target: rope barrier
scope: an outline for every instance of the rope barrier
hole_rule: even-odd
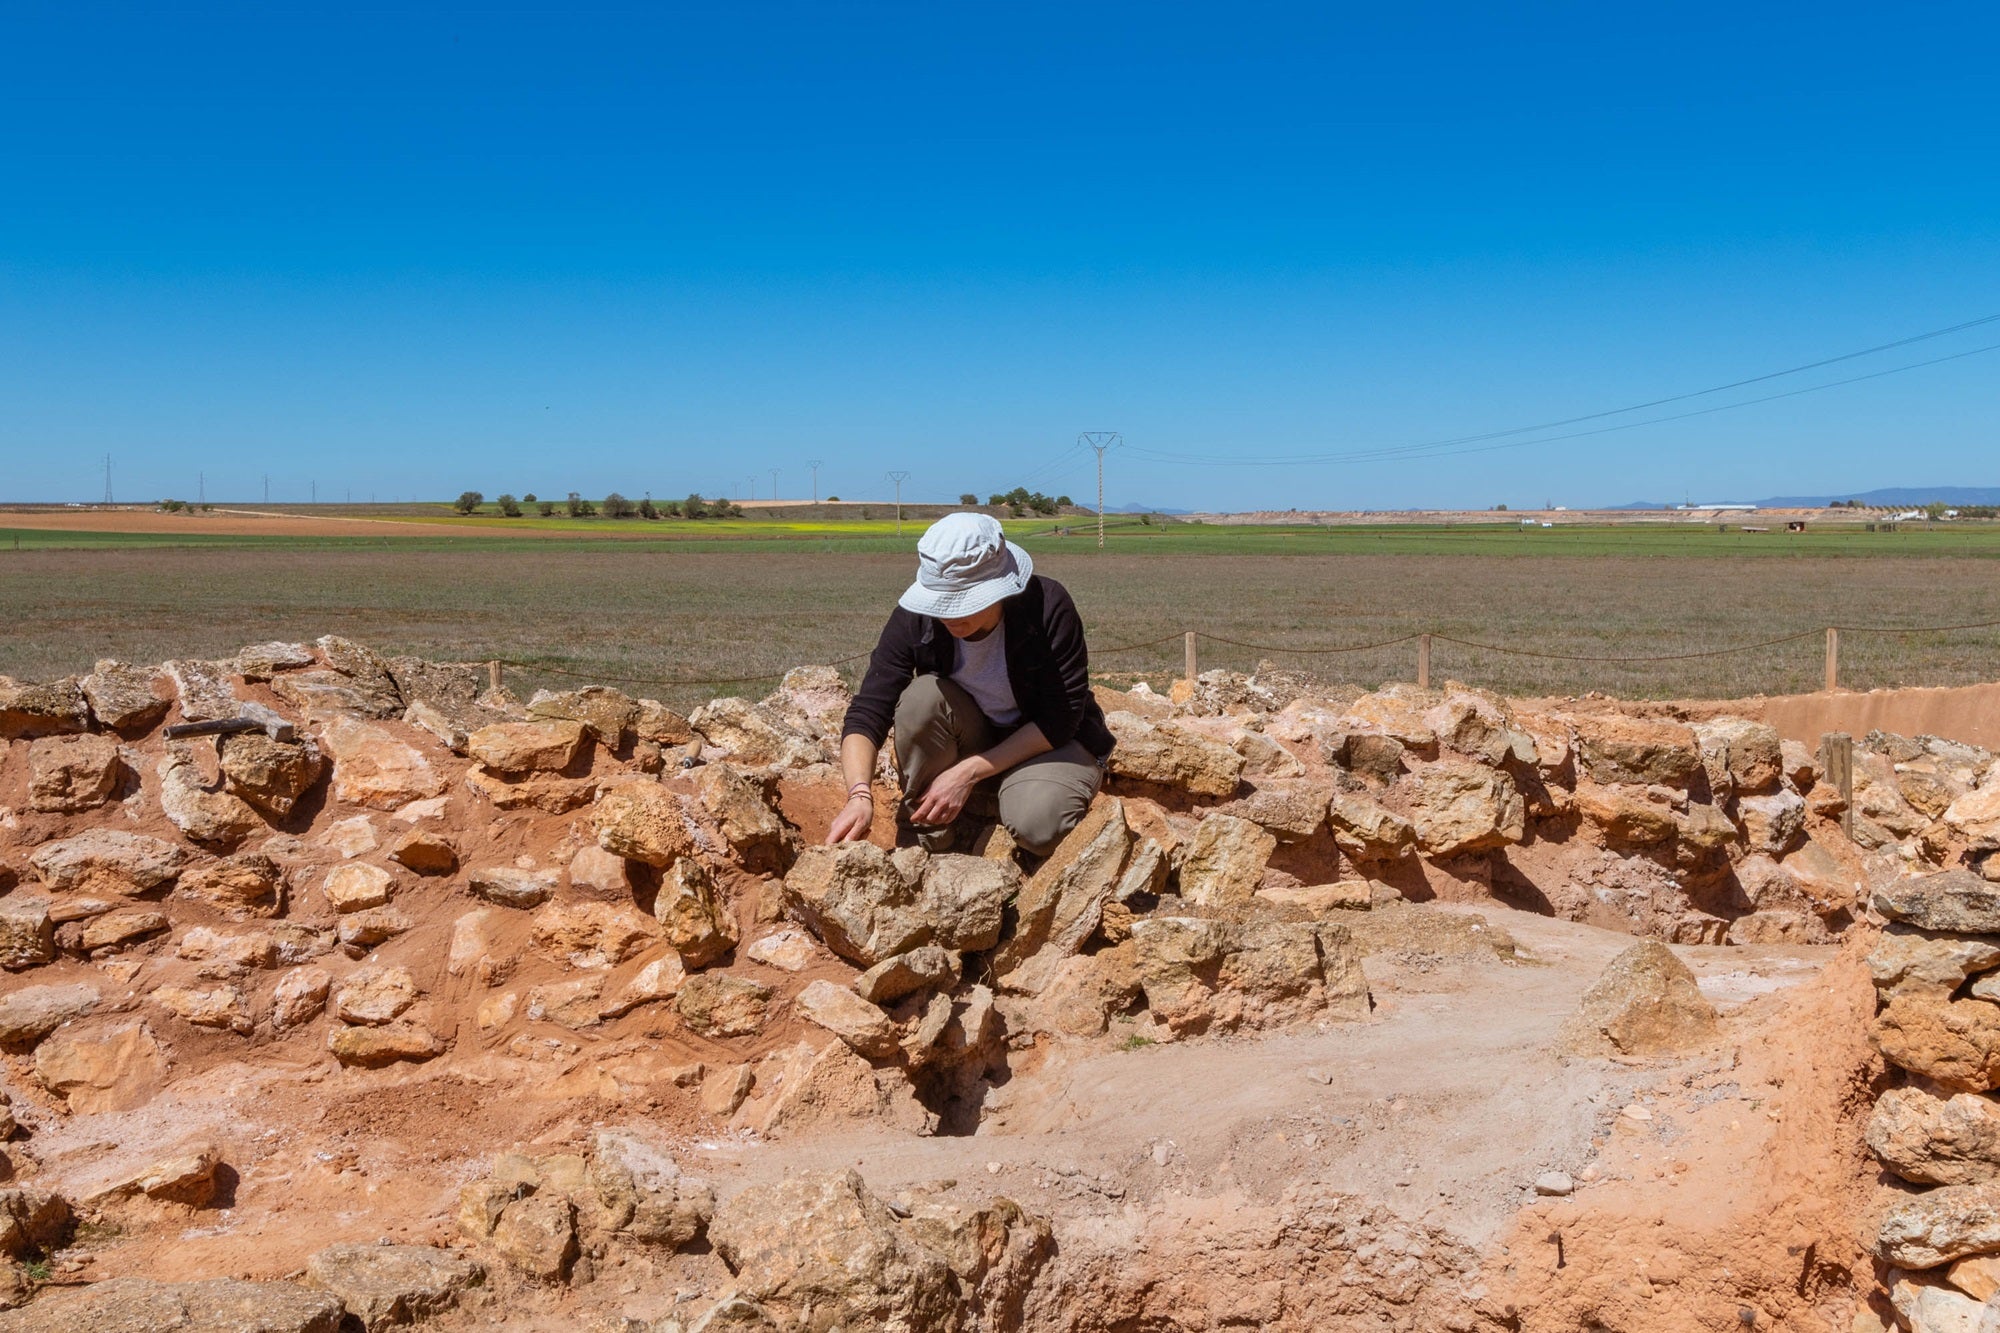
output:
[[[1319,655],[1366,651],[1394,646],[1415,640],[1421,636],[1416,633],[1407,634],[1397,638],[1373,643],[1321,648],[1307,648],[1282,645],[1264,645],[1235,640],[1203,631],[1196,631],[1198,637],[1214,642],[1259,651],[1287,652]]]
[[[782,678],[788,670],[727,678],[684,679],[618,675],[600,671],[580,672],[544,664],[507,659],[493,659],[510,668],[585,680],[679,687],[744,683]],[[818,665],[837,667],[870,657],[872,649]]]
[[[1553,653],[1494,645],[1433,634],[1434,641],[1503,654],[1549,660],[1601,663],[1664,662],[1731,655],[1818,637],[1824,633],[1823,629],[1815,629],[1755,643],[1687,653],[1658,655],[1621,655],[1605,656]]]

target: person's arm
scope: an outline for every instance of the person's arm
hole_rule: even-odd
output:
[[[974,785],[1054,748],[1038,724],[1031,722],[1019,728],[987,751],[961,760],[935,778],[911,812],[911,819],[918,824],[940,825],[949,823],[961,813]]]
[[[828,844],[859,840],[867,836],[873,821],[872,779],[880,747],[866,735],[850,732],[841,741],[841,767],[848,794],[840,812],[836,815],[826,839]]]

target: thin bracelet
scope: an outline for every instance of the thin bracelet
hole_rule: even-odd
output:
[[[847,789],[847,798],[851,800],[858,796],[869,801],[872,807],[873,802],[872,787],[869,782],[858,782]]]

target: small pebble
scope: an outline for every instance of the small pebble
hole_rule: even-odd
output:
[[[1564,1171],[1550,1171],[1541,1174],[1534,1181],[1535,1192],[1540,1196],[1560,1197],[1570,1195],[1575,1189],[1573,1179]]]
[[[1644,1122],[1651,1121],[1653,1117],[1652,1112],[1645,1107],[1637,1104],[1625,1106],[1621,1113],[1624,1118],[1635,1121]]]

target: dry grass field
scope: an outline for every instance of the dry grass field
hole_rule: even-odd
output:
[[[558,683],[561,668],[683,705],[722,693],[762,694],[770,682],[712,683],[865,652],[914,563],[873,537],[865,542],[728,543],[289,541],[195,544],[0,545],[0,672],[26,680],[87,669],[95,659],[225,655],[246,642],[334,633],[429,657],[523,661],[508,677],[520,687]],[[1832,538],[1823,543],[1579,534],[1560,545],[1522,534],[1457,532],[1381,539],[1342,534],[1212,528],[1117,542],[1103,554],[1076,538],[1029,540],[1041,570],[1069,584],[1087,617],[1099,671],[1169,676],[1180,670],[1180,641],[1120,654],[1109,649],[1193,629],[1258,647],[1203,640],[1201,666],[1249,669],[1262,660],[1364,685],[1414,677],[1415,645],[1334,655],[1296,651],[1387,640],[1421,631],[1540,653],[1601,657],[1686,655],[1835,624],[1905,626],[2000,620],[2000,542],[1960,531],[1936,542]],[[1433,673],[1520,694],[1604,691],[1630,697],[1720,697],[1817,689],[1823,652],[1816,638],[1753,651],[1652,662],[1566,661],[1436,644]],[[2000,680],[2000,629],[1933,635],[1847,633],[1843,641],[1843,684],[1858,688]]]

